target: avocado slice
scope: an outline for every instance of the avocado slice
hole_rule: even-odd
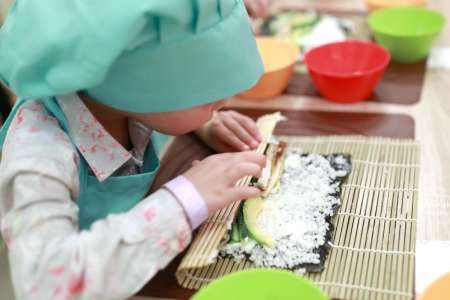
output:
[[[248,231],[250,237],[260,244],[270,247],[273,247],[273,242],[272,237],[264,233],[259,229],[257,224],[257,220],[263,208],[263,202],[262,198],[252,198],[245,201],[243,208],[243,213],[244,221],[247,227]]]

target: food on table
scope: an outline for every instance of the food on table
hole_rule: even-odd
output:
[[[253,262],[257,267],[272,267],[288,269],[298,272],[317,272],[323,270],[324,261],[328,250],[332,227],[330,220],[340,205],[340,188],[351,169],[350,156],[343,154],[335,154],[323,155],[311,153],[302,153],[300,149],[293,149],[287,148],[286,153],[274,163],[284,166],[278,177],[273,171],[277,169],[272,167],[272,175],[277,181],[265,196],[244,201],[230,230],[230,240],[220,251],[220,255],[224,257],[232,257],[237,260],[247,259]]]
[[[273,241],[272,237],[266,234],[262,231],[258,225],[258,219],[263,209],[263,199],[259,197],[258,198],[254,198],[246,200],[243,205],[242,209],[244,218],[244,223],[248,230],[249,236],[251,238],[261,245],[271,247],[273,246]]]
[[[271,190],[279,183],[279,179],[281,175],[283,166],[283,158],[287,145],[283,142],[278,143],[269,143],[264,153],[266,156],[266,167],[262,170],[262,174],[255,184],[264,191],[263,196],[265,197],[270,194]]]
[[[267,19],[262,26],[261,31],[262,34],[275,36],[289,39],[297,43],[303,53],[310,49],[327,43],[345,40],[350,32],[352,23],[347,20],[326,14],[319,14],[313,11],[309,12],[301,12],[290,11],[279,13]]]

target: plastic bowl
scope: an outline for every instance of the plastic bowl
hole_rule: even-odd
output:
[[[256,41],[264,66],[264,74],[257,83],[257,84],[247,91],[240,94],[239,96],[243,98],[256,99],[268,99],[280,95],[286,88],[294,70],[294,66],[299,54],[299,48],[294,42],[282,39],[270,37],[257,37]]]
[[[369,11],[373,11],[392,7],[403,6],[424,6],[425,4],[425,0],[366,0],[367,8],[368,6]]]
[[[450,299],[450,273],[447,273],[442,276],[435,281],[429,286],[424,291],[419,298],[419,300],[435,300]]]
[[[352,103],[361,101],[367,99],[372,93],[382,76],[390,60],[390,56],[387,50],[380,46],[369,42],[347,40],[346,41],[327,44],[313,49],[306,53],[305,58],[305,62],[311,77],[315,86],[322,96],[335,102],[344,103]]]
[[[426,58],[434,41],[442,30],[446,22],[445,17],[438,12],[420,7],[408,6],[410,7],[397,7],[379,10],[371,14],[368,21],[377,42],[387,48],[390,52],[393,60],[406,63],[414,63]]]
[[[322,292],[309,281],[299,276],[287,271],[268,269],[252,269],[230,274],[215,281],[199,291],[191,300],[229,300],[278,299],[301,300],[324,300],[328,299]]]

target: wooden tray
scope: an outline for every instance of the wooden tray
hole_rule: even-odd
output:
[[[403,115],[368,114],[354,113],[338,113],[303,111],[283,111],[282,113],[290,119],[286,122],[280,123],[274,133],[278,135],[304,136],[327,135],[362,135],[398,138],[414,138],[414,121],[410,117]],[[162,166],[152,189],[156,189],[164,183],[189,168],[192,160],[202,158],[212,153],[202,142],[192,135],[186,135],[177,138],[168,150],[162,161]],[[181,253],[165,270],[160,271],[157,276],[138,293],[141,296],[147,296],[181,299],[188,299],[195,291],[182,288],[176,283],[175,274],[178,264],[185,253]],[[270,112],[266,110],[238,110],[254,118]]]

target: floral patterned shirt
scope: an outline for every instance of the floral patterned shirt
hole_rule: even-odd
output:
[[[2,235],[8,247],[12,277],[17,299],[126,299],[141,289],[159,270],[163,268],[180,252],[187,246],[191,238],[191,226],[189,216],[183,204],[169,188],[163,188],[147,197],[126,213],[111,215],[94,223],[90,230],[80,232],[78,228],[78,208],[75,200],[79,192],[78,164],[80,159],[76,147],[84,157],[93,173],[101,181],[112,175],[136,173],[142,165],[143,154],[150,140],[150,131],[138,122],[130,121],[130,137],[135,149],[126,151],[99,123],[75,94],[58,98],[59,104],[65,113],[74,136],[75,148],[54,117],[50,115],[39,101],[28,101],[20,107],[12,122],[5,141],[0,168],[0,222]]]

